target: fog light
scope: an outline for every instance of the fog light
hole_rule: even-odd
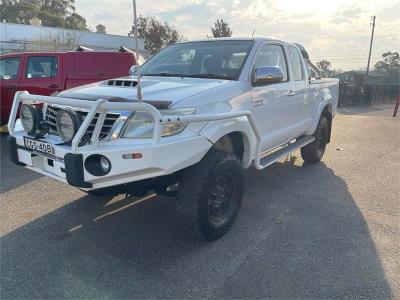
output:
[[[61,109],[57,114],[56,120],[57,128],[59,135],[64,142],[67,143],[71,143],[74,137],[82,123],[82,118],[76,112],[71,109]]]
[[[25,131],[30,135],[36,135],[40,134],[40,132],[41,126],[44,121],[43,122],[43,117],[41,109],[40,109],[34,105],[28,104],[22,104],[20,111],[20,117],[21,123]]]
[[[110,161],[105,157],[103,156],[101,157],[100,158],[100,165],[104,172],[107,173],[108,173],[111,167]]]
[[[95,154],[88,157],[87,157],[84,164],[87,171],[91,174],[95,176],[103,176],[109,173],[111,169],[111,163],[105,156],[97,154]]]

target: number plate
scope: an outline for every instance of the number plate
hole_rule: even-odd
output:
[[[53,154],[53,147],[51,143],[43,142],[44,141],[35,140],[30,138],[24,137],[24,141],[25,147],[29,149],[38,151],[50,154]]]

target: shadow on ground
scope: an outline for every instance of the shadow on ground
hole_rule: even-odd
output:
[[[252,170],[246,172],[247,189],[241,212],[232,230],[220,240],[213,243],[200,242],[187,239],[181,232],[177,223],[173,199],[161,197],[151,197],[146,201],[136,204],[137,199],[130,198],[117,201],[86,196],[76,200],[6,235],[1,238],[1,298],[220,298],[389,298],[391,293],[366,224],[349,191],[345,182],[323,163],[312,165],[295,165],[292,161],[276,164],[260,173]]]
[[[23,168],[16,168],[13,162],[10,161],[6,141],[8,134],[2,132],[0,135],[0,194],[22,185],[30,182],[43,176],[25,168],[23,173],[21,170]]]

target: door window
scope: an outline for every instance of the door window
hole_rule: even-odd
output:
[[[34,57],[29,57],[28,61],[26,74],[26,78],[30,79],[37,78],[44,78],[55,77],[57,76],[58,62],[57,57],[53,56],[32,56]]]
[[[289,46],[289,51],[290,59],[292,63],[292,65],[294,80],[299,81],[303,80],[303,70],[301,60],[299,53],[299,51],[294,47]]]
[[[18,78],[17,77],[20,61],[20,57],[12,57],[8,58],[5,58],[0,60],[0,79],[6,80],[10,80]]]
[[[254,69],[261,67],[268,67],[272,66],[274,67],[278,67],[282,70],[283,74],[283,81],[288,81],[288,76],[287,65],[284,53],[282,47],[278,45],[264,45],[258,54],[254,64]]]

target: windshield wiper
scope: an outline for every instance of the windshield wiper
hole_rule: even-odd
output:
[[[141,74],[141,76],[156,76],[173,77],[182,77],[183,75],[184,74],[173,73],[162,72],[158,73],[151,73]]]
[[[234,78],[235,77],[223,74],[219,74],[203,73],[199,73],[197,74],[185,74],[181,77],[201,78],[204,78],[219,79],[233,80]]]
[[[180,77],[197,78],[201,78],[220,79],[232,80],[235,79],[231,76],[226,75],[222,74],[201,73],[193,74],[170,73],[165,72],[161,72],[159,73],[152,73],[140,74],[143,76],[155,76],[174,77]]]

